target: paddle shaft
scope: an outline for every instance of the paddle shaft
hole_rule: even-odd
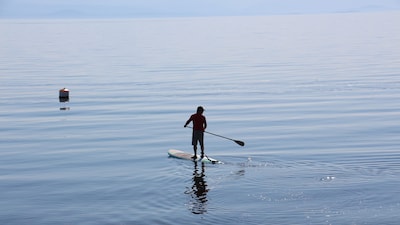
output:
[[[230,138],[220,135],[210,132],[206,131],[203,132],[219,137],[233,141],[239,145],[244,146],[244,142],[239,140],[237,140]],[[185,127],[191,128],[193,127],[187,126]]]

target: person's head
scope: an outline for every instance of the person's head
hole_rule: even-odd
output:
[[[202,114],[204,112],[204,108],[202,106],[198,106],[197,108],[197,112],[198,114]]]

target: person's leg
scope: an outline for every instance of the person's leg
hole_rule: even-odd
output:
[[[197,145],[194,144],[193,147],[194,152],[194,156],[191,158],[196,159],[197,155]]]
[[[200,136],[199,141],[201,149],[201,158],[205,157],[204,156],[204,133],[202,132]]]
[[[197,140],[195,131],[193,129],[192,138],[192,142],[194,154],[192,158],[195,159],[196,159],[197,155]]]

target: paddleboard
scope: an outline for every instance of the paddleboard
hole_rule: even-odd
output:
[[[183,151],[174,149],[170,149],[168,152],[168,155],[175,158],[188,160],[195,161],[193,160],[206,163],[219,164],[223,163],[222,162],[218,160],[208,157],[201,158],[200,155],[196,155],[196,158],[194,159],[192,158],[194,155]]]

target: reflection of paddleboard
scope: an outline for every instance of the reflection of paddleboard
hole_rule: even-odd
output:
[[[168,152],[168,155],[172,157],[182,159],[189,160],[194,161],[192,160],[200,161],[206,163],[211,163],[215,164],[216,163],[220,164],[223,163],[215,159],[209,157],[205,157],[201,159],[200,156],[201,155],[196,155],[196,159],[191,158],[195,155],[189,153],[178,150],[172,149],[171,148]]]

